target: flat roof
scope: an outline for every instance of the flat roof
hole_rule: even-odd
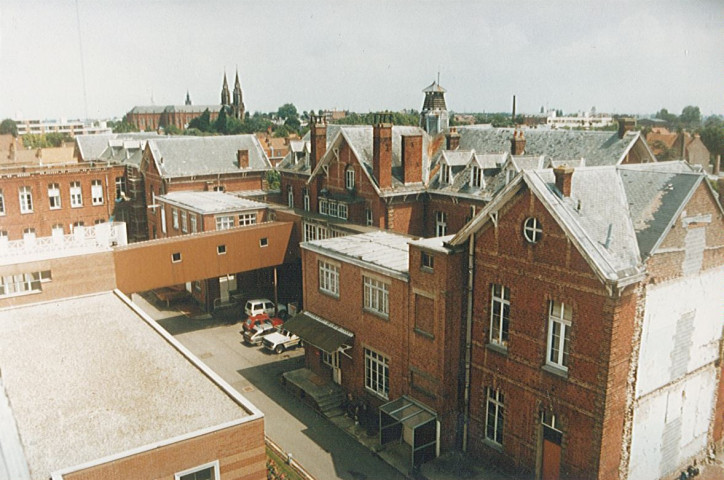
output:
[[[170,204],[203,214],[222,213],[249,210],[257,210],[267,208],[267,204],[240,197],[229,193],[214,191],[177,191],[155,197]]]
[[[32,479],[48,479],[53,472],[182,436],[250,418],[255,412],[244,407],[178,350],[114,292],[99,294],[0,310],[0,366],[5,391],[13,412]]]

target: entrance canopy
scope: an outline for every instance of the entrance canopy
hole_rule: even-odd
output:
[[[416,467],[437,456],[437,441],[438,435],[437,414],[419,402],[405,395],[397,399],[380,406],[380,445],[386,445],[398,441],[403,441],[410,444],[411,448],[410,464],[412,468]]]
[[[308,312],[301,312],[285,322],[284,327],[286,330],[299,336],[304,342],[314,346],[328,353],[334,353],[341,347],[343,350],[351,347],[353,343],[354,334],[351,332],[329,321]]]

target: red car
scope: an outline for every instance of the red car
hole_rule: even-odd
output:
[[[244,320],[242,325],[243,331],[252,330],[256,326],[262,323],[271,323],[272,326],[277,327],[283,324],[283,320],[279,318],[270,318],[268,314],[264,313],[261,313],[256,315],[251,316]]]

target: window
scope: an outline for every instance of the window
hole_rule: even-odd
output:
[[[337,202],[333,201],[328,201],[328,215],[333,217],[337,217],[338,211],[337,206],[338,206]]]
[[[323,292],[336,296],[339,296],[339,270],[337,266],[320,260],[319,265],[319,289]]]
[[[181,220],[181,228],[183,233],[187,233],[188,231],[188,219],[187,214],[184,210],[180,212]]]
[[[345,219],[345,221],[348,217],[348,207],[346,204],[340,203],[338,205],[338,209],[337,214],[338,218]]]
[[[538,220],[534,217],[530,217],[525,220],[524,224],[523,233],[525,238],[528,242],[533,244],[537,243],[540,239],[542,233],[542,229]]]
[[[303,207],[305,211],[310,211],[310,197],[309,192],[306,188],[304,191],[303,200]]]
[[[165,234],[167,232],[166,219],[166,213],[165,206],[162,205],[161,210],[160,208],[161,218],[161,224],[162,232]]]
[[[20,213],[33,213],[33,205],[31,188],[27,186],[24,186],[19,189]]]
[[[252,225],[256,224],[257,222],[257,214],[255,213],[249,213],[245,214],[240,214],[238,217],[239,222],[239,226]]]
[[[483,172],[481,168],[475,165],[471,169],[471,186],[479,188],[483,186]]]
[[[366,208],[366,225],[368,226],[372,226],[373,224],[373,217],[371,208],[367,207],[369,208]]]
[[[434,257],[430,254],[426,252],[422,251],[421,254],[421,266],[423,270],[433,271],[434,267]]]
[[[174,480],[219,480],[219,460],[212,462],[189,469],[175,474]]]
[[[289,208],[293,208],[294,206],[294,200],[293,189],[291,185],[290,185],[287,187],[288,191],[288,206]]]
[[[348,190],[350,190],[354,189],[355,185],[355,172],[353,168],[352,167],[348,167],[345,173],[345,185]]]
[[[440,183],[449,184],[451,183],[451,176],[450,167],[446,164],[444,162],[441,166],[441,170]]]
[[[80,182],[74,181],[70,183],[70,187],[71,207],[76,208],[82,206],[82,192]]]
[[[378,280],[364,276],[364,308],[373,312],[388,316],[389,312],[388,284]]]
[[[181,253],[179,252],[176,252],[172,253],[172,263],[177,263],[181,262],[182,258]]]
[[[304,222],[303,241],[310,241],[324,239],[328,238],[328,230],[324,225],[320,225],[312,223]]]
[[[179,230],[179,213],[177,209],[176,208],[172,208],[172,225],[175,230]]]
[[[84,222],[82,221],[76,221],[78,222],[74,222],[71,227],[71,233],[75,232],[77,228],[79,232],[81,232],[83,231],[82,227],[84,227]]]
[[[103,189],[101,180],[92,180],[91,185],[91,189],[92,205],[101,205],[104,203],[103,196]]]
[[[105,223],[105,219],[101,219],[103,218],[94,220],[94,225],[98,225],[104,223]]]
[[[560,302],[550,301],[549,308],[548,336],[547,341],[547,353],[546,363],[560,369],[567,370],[569,354],[569,337],[570,333],[572,312],[570,306]]]
[[[216,218],[216,230],[223,230],[232,228],[234,225],[234,216],[220,216]]]
[[[508,288],[502,285],[494,284],[492,287],[491,312],[490,339],[490,343],[507,347],[509,330],[510,293]]]
[[[320,199],[319,200],[319,214],[324,215],[328,215],[328,204],[327,199],[322,198]]]
[[[33,228],[25,228],[23,231],[23,238],[24,240],[28,240],[33,241],[36,237],[35,229]]]
[[[438,237],[446,235],[447,227],[446,221],[447,217],[447,213],[440,211],[436,211],[436,236]]]
[[[196,233],[197,231],[197,218],[196,214],[189,214],[190,220],[191,231],[192,233]]]
[[[126,193],[126,181],[125,177],[116,177],[115,180],[115,198],[118,199],[124,197]]]
[[[259,243],[261,248],[269,246],[268,245],[268,237],[261,237]]]
[[[49,209],[61,209],[61,204],[60,189],[58,183],[53,183],[48,185],[48,189]]]
[[[500,390],[487,387],[487,402],[486,425],[486,438],[497,444],[501,445],[503,438],[504,406],[504,395]]]
[[[216,185],[213,187],[213,191],[218,192],[225,192],[225,187],[222,185]]]
[[[374,351],[364,348],[365,358],[365,387],[369,390],[385,398],[388,398],[389,392],[389,362],[388,358]]]
[[[62,224],[54,224],[52,227],[51,233],[52,237],[58,238],[64,236],[64,228]]]
[[[23,273],[5,276],[0,277],[0,297],[23,295],[42,291],[41,284],[42,279],[41,276],[50,281],[50,270],[43,272],[37,272]]]
[[[218,245],[217,248],[217,253],[218,255],[222,255],[226,254],[226,246],[224,245]]]
[[[5,215],[5,207],[4,196],[1,188],[0,191],[0,215]]]

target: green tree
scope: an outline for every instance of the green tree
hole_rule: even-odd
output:
[[[703,142],[714,158],[718,155],[724,155],[724,120],[721,116],[713,115],[707,118],[704,124],[704,127],[698,131]]]
[[[227,134],[227,127],[228,129],[227,120],[228,118],[226,113],[226,109],[222,107],[219,112],[218,116],[214,124],[214,130],[219,133],[223,134]]]
[[[266,178],[268,185],[269,190],[278,190],[280,187],[280,176],[278,171],[274,170],[266,171]]]
[[[669,113],[667,109],[663,107],[660,111],[655,114],[655,118],[663,120],[673,125],[677,123],[678,117],[674,114]]]
[[[16,137],[18,136],[17,123],[11,119],[8,118],[1,121],[0,124],[0,134],[10,134]]]
[[[62,146],[64,142],[71,140],[68,134],[56,132],[52,132],[45,135],[46,144],[51,147],[58,147]]]
[[[278,117],[286,119],[293,117],[298,117],[298,113],[297,109],[294,105],[290,103],[286,103],[280,107],[277,112]]]
[[[114,133],[120,133],[137,132],[139,131],[138,127],[134,124],[126,121],[125,118],[120,121],[116,122],[111,121],[107,124],[111,128]]]
[[[227,117],[226,126],[226,133],[230,135],[235,135],[239,134],[244,133],[244,123],[240,120],[234,117]]]
[[[195,128],[203,132],[209,132],[211,127],[210,122],[210,113],[208,107],[200,116],[193,119],[189,122],[189,128]]]
[[[701,123],[701,115],[700,110],[698,106],[687,106],[682,110],[682,114],[679,116],[679,120],[682,124],[684,126],[691,128],[698,127]]]
[[[164,133],[167,135],[180,135],[183,133],[181,129],[172,124],[171,124],[164,127]]]

